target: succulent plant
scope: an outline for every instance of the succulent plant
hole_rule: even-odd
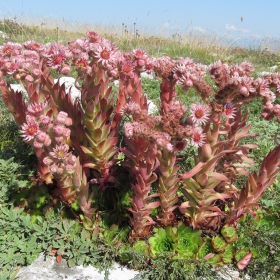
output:
[[[199,230],[194,230],[191,228],[186,226],[182,223],[178,223],[177,237],[178,243],[176,247],[176,251],[178,252],[181,257],[188,259],[193,258],[194,256],[198,251],[200,246],[203,244],[201,234],[203,233]]]
[[[238,240],[238,237],[237,232],[235,227],[230,225],[224,225],[222,229],[221,228],[221,233],[224,238],[228,243],[232,243]]]
[[[155,228],[154,230],[155,234],[151,237],[148,240],[148,241],[150,245],[151,252],[153,257],[160,256],[162,253],[167,252],[171,252],[175,250],[177,240],[176,229],[177,228],[167,227],[166,229],[160,228],[159,229]]]
[[[212,244],[213,247],[215,251],[220,253],[224,252],[227,246],[227,244],[224,238],[218,235],[214,236],[213,236],[211,240]]]

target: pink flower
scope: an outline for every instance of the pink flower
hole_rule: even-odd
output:
[[[67,171],[67,173],[71,173],[70,174],[74,172],[74,166],[69,164],[68,163],[65,167],[65,171]]]
[[[51,157],[59,159],[65,159],[65,158],[67,155],[69,148],[70,147],[66,144],[62,144],[60,145],[56,145],[56,147],[52,150],[54,151],[49,153]]]
[[[21,137],[23,137],[23,141],[28,142],[34,139],[37,134],[39,130],[39,127],[37,122],[36,121],[30,122],[27,121],[27,123],[24,123],[21,127],[21,128],[20,132],[22,133]]]
[[[98,58],[98,62],[102,64],[104,66],[108,66],[108,65],[111,61],[114,56],[114,52],[112,48],[109,46],[98,46],[95,52],[95,57]]]
[[[190,109],[191,111],[191,118],[194,123],[199,124],[204,124],[208,121],[210,113],[211,112],[209,106],[207,105],[196,103],[198,104],[192,104]]]
[[[98,43],[102,42],[101,41],[101,38],[100,37],[96,32],[92,31],[88,31],[86,34],[89,38],[91,42]]]
[[[54,164],[50,166],[50,172],[52,173],[56,173],[58,169],[58,166]]]
[[[41,125],[45,127],[49,125],[50,123],[50,118],[49,117],[45,115],[41,115],[39,119],[40,125]]]
[[[9,42],[4,44],[0,47],[0,55],[3,56],[17,55],[21,53],[22,47],[21,45],[22,44]]]
[[[165,149],[170,152],[174,151],[173,150],[173,147],[171,143],[167,143],[165,146]]]
[[[57,115],[54,121],[56,124],[65,125],[65,123],[68,117],[68,114],[66,112],[60,111]]]
[[[174,149],[174,153],[175,151],[176,153],[184,150],[188,145],[189,141],[186,139],[187,140],[179,141],[175,142],[175,144],[173,144]]]
[[[68,164],[74,165],[76,162],[76,158],[77,160],[76,156],[70,154],[67,160]]]
[[[62,136],[64,131],[65,127],[61,125],[56,125],[53,127],[53,131],[54,135],[58,136]]]
[[[34,41],[27,41],[23,43],[24,48],[28,50],[32,50],[37,51],[40,49],[41,45],[42,44],[39,44]]]
[[[43,147],[43,143],[39,142],[36,140],[33,142],[33,146],[36,148],[42,148]]]
[[[134,68],[132,64],[128,62],[128,63],[123,64],[121,68],[121,78],[124,79],[132,79],[134,77],[134,73],[133,72]]]
[[[47,102],[37,103],[35,102],[33,103],[29,105],[28,104],[27,111],[31,114],[37,116],[42,115],[47,105]]]
[[[133,101],[129,101],[131,102],[126,103],[121,110],[121,112],[120,112],[122,115],[127,114],[131,115],[137,113],[135,114],[139,114],[141,113],[141,109],[139,105]]]
[[[235,109],[233,104],[231,103],[226,103],[224,106],[224,110],[223,115],[224,115],[229,119],[234,118],[235,116],[236,109]]]
[[[67,128],[64,128],[63,132],[63,136],[67,138],[68,137],[70,136],[71,132],[71,130]]]
[[[65,61],[66,57],[64,52],[60,50],[55,50],[53,53],[48,56],[47,61],[47,66],[51,68],[55,69],[63,65]]]
[[[39,143],[44,143],[45,140],[47,135],[45,132],[39,131],[36,137],[36,141],[41,142]]]
[[[46,146],[46,147],[50,145],[51,144],[51,140],[49,136],[50,135],[46,135],[45,141],[44,142],[44,146]]]
[[[49,157],[48,156],[43,159],[43,163],[48,166],[51,166],[49,165],[53,164],[53,160]]]
[[[202,130],[198,128],[195,128],[192,137],[192,144],[197,147],[202,147],[205,142],[205,137],[206,137],[204,133],[202,133]]]
[[[146,59],[148,58],[147,54],[144,50],[140,49],[134,49],[132,53],[133,53],[134,57],[137,59]]]
[[[124,126],[124,130],[125,136],[129,138],[133,136],[133,127],[131,123],[125,123]]]
[[[252,85],[253,79],[250,77],[244,76],[246,77],[241,77],[238,79],[240,86],[240,90],[239,90],[241,94],[245,96],[249,96],[250,92],[255,92],[255,90],[253,86]]]
[[[78,59],[75,63],[76,68],[81,71],[84,70],[86,70],[87,66],[87,60],[83,58],[79,58],[81,59]]]

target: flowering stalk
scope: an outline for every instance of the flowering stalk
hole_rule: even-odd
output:
[[[156,224],[150,216],[151,212],[160,205],[160,201],[151,201],[160,194],[156,194],[149,195],[152,183],[156,181],[157,177],[155,171],[159,164],[156,156],[157,152],[155,145],[151,145],[144,139],[138,136],[133,139],[126,139],[127,148],[122,150],[129,160],[122,163],[122,165],[128,168],[133,179],[134,180],[131,186],[134,191],[134,197],[130,198],[133,207],[127,209],[133,214],[131,215],[130,222],[133,228],[133,232],[131,233],[131,237],[144,237],[149,235],[151,226]]]
[[[160,198],[161,207],[160,218],[160,222],[165,226],[171,225],[174,223],[175,217],[173,210],[177,208],[176,204],[178,200],[177,192],[179,188],[179,182],[180,180],[177,172],[179,168],[178,166],[175,166],[177,155],[173,152],[163,150],[158,153],[158,159],[160,163],[159,168],[159,181],[158,190]]]

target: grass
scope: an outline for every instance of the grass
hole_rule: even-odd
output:
[[[119,238],[121,230],[116,235],[108,236],[101,241],[97,241],[93,233],[85,232],[80,225],[70,220],[71,214],[64,212],[60,205],[53,204],[53,209],[45,210],[46,216],[38,216],[41,200],[44,196],[44,201],[50,199],[41,191],[41,197],[34,198],[33,208],[27,214],[13,206],[12,196],[17,195],[21,203],[27,203],[24,197],[20,197],[19,191],[31,192],[31,186],[27,182],[36,168],[36,160],[30,147],[21,141],[17,126],[12,119],[0,98],[0,176],[0,210],[0,246],[8,246],[8,255],[0,253],[0,279],[11,279],[20,265],[29,265],[40,252],[49,253],[53,247],[58,248],[63,257],[67,259],[69,266],[80,264],[93,264],[101,269],[100,262],[108,270],[113,260],[122,262],[122,256],[119,252],[115,241],[120,242]],[[143,48],[152,56],[157,56],[167,55],[175,59],[181,56],[190,57],[196,61],[207,65],[219,59],[232,64],[241,62],[245,60],[252,62],[256,68],[255,75],[260,71],[269,71],[269,67],[276,65],[280,60],[280,54],[266,49],[257,49],[233,48],[221,41],[216,37],[200,37],[190,33],[188,38],[180,35],[174,36],[170,39],[146,35],[134,36],[120,32],[112,27],[109,34],[108,29],[98,26],[93,29],[99,33],[119,46],[122,51],[126,51],[136,48]],[[262,217],[263,212],[258,215],[259,221],[249,218],[240,225],[239,232],[240,236],[244,236],[241,247],[245,244],[248,248],[254,244],[259,244],[259,254],[255,255],[246,270],[253,279],[271,279],[279,279],[279,273],[280,249],[278,243],[279,239],[280,179],[278,178],[265,194],[262,200],[264,212],[274,215],[272,221]],[[76,25],[75,28],[67,22],[50,22],[46,24],[34,23],[29,24],[20,22],[15,19],[4,19],[0,25],[0,30],[6,33],[9,38],[0,38],[0,44],[10,41],[22,43],[27,40],[32,40],[43,43],[54,41],[64,43],[85,36],[86,31],[93,28],[87,25]],[[151,265],[147,267],[145,256],[135,252],[128,252],[132,255],[132,259],[127,266],[134,268],[143,268],[142,274],[136,279],[161,279],[168,280],[199,279],[195,277],[205,277],[205,279],[215,279],[216,275],[206,263],[194,263],[180,260],[171,262],[168,255],[150,261]],[[276,121],[269,123],[259,118],[261,105],[257,100],[249,104],[251,131],[260,135],[252,141],[260,146],[252,152],[252,157],[259,166],[261,160],[276,144],[271,136],[279,133],[279,125]],[[159,81],[143,79],[143,90],[155,104],[159,105]],[[179,90],[178,97],[187,105],[196,101],[197,95],[191,90],[186,94]],[[183,166],[193,167],[193,155],[195,151],[190,148],[183,156]],[[11,177],[3,176],[12,170]],[[240,186],[245,183],[241,178],[239,182]],[[246,277],[244,272],[241,277]]]

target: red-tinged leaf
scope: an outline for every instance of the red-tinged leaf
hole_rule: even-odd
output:
[[[250,148],[248,149],[257,148],[260,146],[256,144],[243,144],[245,145],[241,145],[241,147]]]
[[[93,141],[99,142],[101,141],[102,133],[102,129],[98,128],[92,131],[90,136],[95,140]]]
[[[186,184],[188,188],[188,189],[197,191],[201,190],[201,188],[199,184],[192,178],[190,178],[183,181],[186,183]]]
[[[204,165],[204,163],[200,162],[193,168],[193,169],[188,172],[184,173],[181,177],[182,180],[191,178],[192,177],[199,172],[200,172]]]
[[[82,151],[87,155],[93,156],[94,158],[94,154],[91,149],[88,148],[84,146],[81,146]]]
[[[158,201],[154,202],[152,202],[148,204],[143,208],[148,209],[154,209],[158,207],[158,205],[159,207],[161,203]]]
[[[237,264],[237,266],[239,270],[242,270],[246,268],[250,261],[252,257],[252,253],[247,254],[242,260],[240,260]]]
[[[239,210],[238,211],[236,215],[237,219],[238,218],[244,213],[244,209],[243,208]]]
[[[183,202],[179,207],[180,211],[182,208],[182,210],[190,207],[193,207],[193,204],[192,206],[190,201],[185,201],[187,202]]]
[[[202,171],[200,172],[204,173],[208,173],[206,172],[211,169],[216,163],[217,161],[221,159],[224,154],[229,153],[234,153],[237,151],[233,150],[225,150],[220,152],[216,155],[203,165],[203,170],[201,167]]]
[[[192,204],[196,206],[200,206],[199,205],[196,200],[195,200],[191,194],[189,194],[189,193],[186,189],[182,188],[181,190],[186,197],[190,202]]]
[[[168,188],[172,187],[173,186],[177,183],[179,182],[179,180],[177,176],[178,175],[175,175],[167,177],[164,181],[165,186]]]
[[[149,198],[154,198],[159,196],[161,194],[158,193],[154,193],[156,194],[149,195],[148,199]]]
[[[85,125],[90,132],[94,130],[96,126],[95,125],[92,120],[85,119],[87,120],[84,120]]]
[[[258,187],[258,185],[254,178],[252,174],[249,174],[250,184],[250,186],[252,190],[256,190]]]
[[[174,198],[172,197],[176,196],[179,186],[174,186],[168,190],[164,195],[169,198]]]
[[[244,187],[240,192],[240,193],[237,205],[236,204],[236,208],[244,208],[248,195]]]
[[[56,261],[59,263],[63,262],[62,261],[62,256],[61,255],[57,255],[56,257]]]
[[[209,177],[213,177],[220,180],[221,181],[228,181],[229,179],[224,175],[220,173],[214,172],[213,172],[209,174]]]
[[[214,253],[210,253],[208,254],[202,259],[207,260],[214,257],[216,255]]]
[[[88,167],[89,168],[96,169],[97,165],[91,162],[85,162],[83,165],[83,167]]]

